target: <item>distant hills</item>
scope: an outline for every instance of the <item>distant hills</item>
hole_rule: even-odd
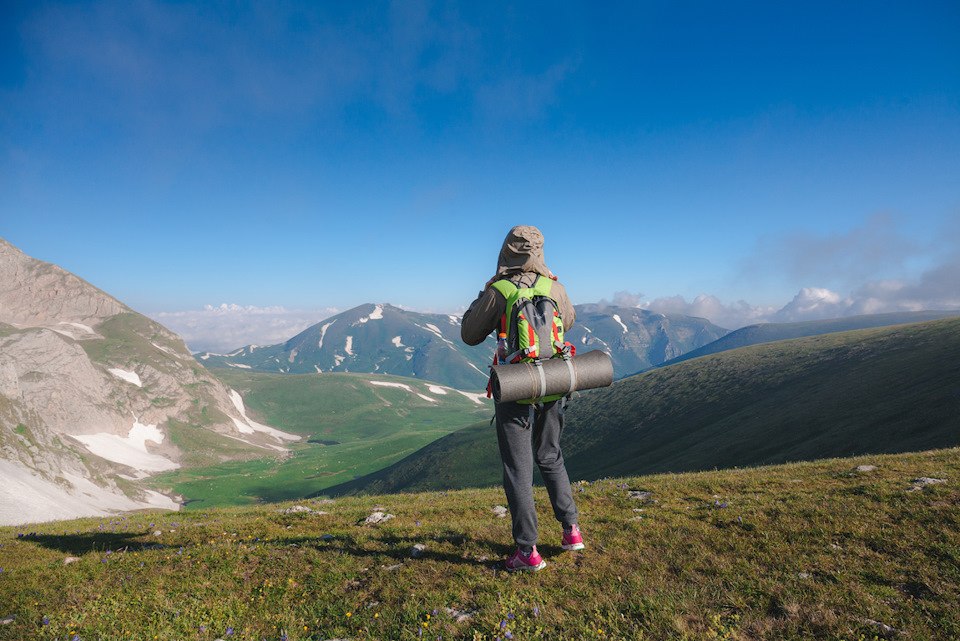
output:
[[[482,389],[486,386],[494,345],[492,337],[480,346],[469,347],[460,339],[460,318],[456,316],[411,312],[386,304],[365,304],[320,322],[283,343],[269,346],[245,346],[225,355],[203,352],[195,355],[198,361],[211,368],[232,368],[263,372],[296,374],[341,372],[376,373],[410,377],[468,390]],[[636,308],[584,305],[576,307],[578,320],[565,338],[580,350],[602,349],[611,356],[616,378],[659,364],[716,340],[728,332],[704,319],[675,315],[665,315]]]
[[[587,392],[574,399],[568,411],[563,450],[572,479],[727,468],[873,453],[894,453],[960,445],[960,317],[922,323],[836,333],[745,347],[663,367],[615,383],[609,388]],[[500,476],[495,434],[487,425],[479,424],[439,440],[394,465],[370,476],[327,489],[323,494],[384,493],[498,484]]]
[[[921,322],[938,319],[960,316],[960,311],[933,311],[899,312],[790,323],[767,323],[748,326],[731,332],[706,345],[691,350],[665,361],[661,365],[667,365],[732,349],[783,340],[826,334],[830,333]]]

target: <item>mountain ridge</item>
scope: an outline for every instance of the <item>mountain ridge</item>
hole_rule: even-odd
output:
[[[429,314],[409,311],[387,304],[366,303],[315,324],[285,342],[267,346],[246,346],[225,354],[202,352],[193,356],[208,367],[251,369],[256,371],[293,374],[341,372],[384,373],[429,380],[461,389],[482,389],[486,386],[494,344],[492,336],[479,346],[466,346],[460,338],[460,317],[447,314]],[[602,311],[590,304],[576,307],[577,321],[564,337],[579,350],[601,349],[611,356],[616,377],[622,377],[641,368],[648,368],[717,339],[728,332],[706,320],[676,315],[666,315],[637,308],[605,307]]]
[[[0,239],[0,455],[5,483],[0,488],[0,522],[81,516],[152,507],[178,510],[177,498],[144,488],[138,481],[152,474],[182,465],[186,453],[174,443],[178,434],[204,431],[210,435],[205,439],[211,455],[250,456],[260,452],[282,453],[292,437],[248,419],[240,396],[232,393],[193,359],[183,341],[176,335],[63,268],[31,258],[6,241]]]

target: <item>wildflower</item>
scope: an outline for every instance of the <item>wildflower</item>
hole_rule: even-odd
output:
[[[504,635],[506,639],[513,639],[513,636],[511,632],[507,631],[506,630]]]
[[[47,626],[45,625],[49,625],[50,622],[49,617],[44,617],[42,620],[42,625]]]
[[[234,634],[234,631],[232,627],[228,627],[225,633],[228,637],[229,636]]]

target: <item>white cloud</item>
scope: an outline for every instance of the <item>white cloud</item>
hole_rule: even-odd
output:
[[[202,310],[154,313],[151,317],[182,337],[193,352],[205,351],[225,353],[246,345],[271,345],[283,342],[324,319],[341,311],[336,309],[316,310],[288,310],[281,306],[262,307],[237,305],[225,303],[215,307],[207,304]]]
[[[844,295],[825,287],[802,287],[791,301],[780,307],[754,305],[742,300],[732,304],[725,304],[715,296],[703,294],[689,302],[682,296],[665,297],[639,303],[638,307],[667,314],[680,314],[705,318],[722,327],[735,329],[748,325],[767,322],[795,322],[871,314],[932,310],[960,310],[960,257],[951,257],[945,262],[923,273],[913,282],[897,279],[871,280]]]

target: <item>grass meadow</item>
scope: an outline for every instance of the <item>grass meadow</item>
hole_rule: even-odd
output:
[[[539,573],[508,574],[501,560],[512,551],[509,518],[499,518],[493,508],[505,503],[500,488],[322,499],[172,513],[143,513],[0,529],[0,639],[202,639],[291,641],[331,639],[960,639],[960,448],[909,454],[881,455],[742,469],[574,482],[587,549],[564,553],[544,490],[536,488],[542,534],[539,549],[549,565]],[[364,523],[374,511],[394,516],[378,524]],[[312,511],[283,513],[295,505]]]

